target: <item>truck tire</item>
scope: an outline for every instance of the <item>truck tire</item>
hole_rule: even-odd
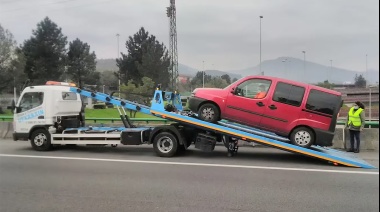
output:
[[[46,151],[50,150],[52,146],[51,144],[51,140],[50,133],[45,129],[36,129],[32,134],[30,139],[32,148],[37,151]]]
[[[315,143],[315,136],[313,131],[308,128],[304,127],[298,127],[292,131],[290,138],[292,144],[293,144],[300,147],[308,148]]]
[[[168,132],[160,132],[154,137],[153,142],[153,146],[156,153],[161,157],[170,157],[174,156],[177,152],[178,148],[178,141],[177,139],[172,133]]]
[[[208,122],[215,123],[220,120],[220,113],[219,109],[215,104],[211,103],[206,103],[202,105],[201,106],[198,111],[198,117],[202,120]]]

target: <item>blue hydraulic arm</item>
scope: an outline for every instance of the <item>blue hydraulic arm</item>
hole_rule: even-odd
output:
[[[118,98],[101,92],[89,91],[81,89],[75,87],[71,87],[69,91],[77,93],[81,95],[118,106],[131,110],[140,112],[146,114],[151,115],[155,115],[150,112],[151,108],[147,106],[127,100]],[[152,108],[158,108],[164,111],[165,109],[165,103],[174,106],[175,111],[182,111],[183,109],[180,95],[176,92],[167,92],[157,89],[154,94],[154,97],[152,101]]]
[[[137,111],[145,114],[152,115],[149,107],[130,101],[113,97],[113,96],[98,92],[93,92],[73,87],[71,87],[70,90],[72,92],[78,93],[78,94],[104,102],[112,104],[118,106],[123,107],[129,110]]]

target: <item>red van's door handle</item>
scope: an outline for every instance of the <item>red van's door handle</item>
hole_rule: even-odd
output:
[[[274,105],[269,105],[271,106],[267,106],[272,110],[274,110],[278,108]]]
[[[257,102],[256,104],[260,107],[262,107],[266,105],[262,103],[264,102]]]

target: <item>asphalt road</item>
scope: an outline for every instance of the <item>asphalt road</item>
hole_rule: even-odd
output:
[[[241,148],[238,156],[234,158],[227,158],[224,149],[218,147],[215,152],[206,154],[192,148],[180,157],[164,158],[157,157],[150,146],[124,147],[113,148],[109,147],[59,147],[49,152],[37,152],[31,149],[28,142],[15,142],[9,141],[0,141],[0,211],[92,211],[182,211],[293,211],[379,211],[379,179],[378,170],[368,170],[336,166],[317,160],[268,148],[257,148],[247,147]],[[379,161],[378,153],[364,153],[360,155],[372,164],[378,167]],[[233,166],[235,165],[245,165],[246,167]]]

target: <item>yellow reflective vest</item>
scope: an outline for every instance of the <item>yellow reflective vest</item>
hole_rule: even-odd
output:
[[[360,115],[363,110],[362,108],[357,109],[354,113],[354,108],[352,107],[349,112],[349,117],[348,124],[349,126],[352,122],[352,125],[356,127],[360,127],[362,123],[361,120]]]

